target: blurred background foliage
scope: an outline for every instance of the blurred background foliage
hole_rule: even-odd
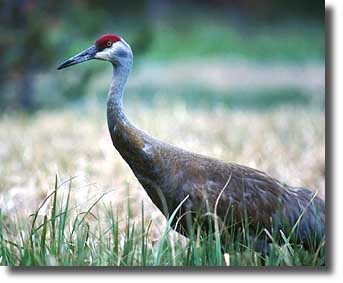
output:
[[[185,0],[144,0],[140,1],[86,0],[62,0],[56,1],[34,0],[0,0],[1,5],[0,16],[0,110],[3,112],[21,109],[30,112],[40,109],[84,102],[86,97],[92,96],[101,99],[105,98],[110,77],[109,66],[104,67],[103,63],[84,64],[64,73],[55,71],[57,64],[92,44],[98,36],[104,33],[116,33],[124,37],[132,46],[135,57],[135,69],[147,73],[152,69],[157,71],[151,73],[151,81],[160,81],[158,64],[165,63],[165,69],[172,62],[187,62],[193,59],[204,63],[198,67],[192,68],[193,72],[203,71],[211,72],[209,63],[209,70],[203,70],[207,65],[207,61],[212,59],[224,65],[233,58],[261,64],[277,62],[282,62],[292,66],[299,64],[305,65],[312,64],[323,66],[325,49],[324,30],[324,1],[312,0],[293,1],[277,0]],[[313,93],[313,89],[269,87],[268,91],[232,89],[229,97],[224,95],[228,88],[217,90],[210,86],[200,87],[189,81],[178,87],[172,83],[161,86],[150,85],[143,77],[143,83],[131,86],[132,94],[131,99],[144,101],[167,95],[169,100],[182,100],[187,104],[195,106],[219,104],[230,107],[253,107],[262,108],[287,103],[324,107],[323,88],[316,89],[317,97],[307,96],[306,91]]]

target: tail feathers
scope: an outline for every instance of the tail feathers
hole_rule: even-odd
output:
[[[321,198],[317,197],[313,198],[313,194],[309,194],[307,189],[303,189],[307,191],[301,195],[309,195],[311,198],[306,198],[308,202],[304,202],[304,198],[300,198],[302,201],[292,205],[284,205],[281,215],[277,212],[273,217],[273,227],[270,232],[271,236],[275,237],[275,242],[281,245],[285,244],[285,239],[282,237],[280,229],[292,245],[300,245],[306,249],[314,252],[323,247],[325,239],[325,203]],[[259,235],[250,232],[249,237],[252,245],[254,245],[255,249],[265,255],[269,254],[269,251],[271,242],[270,236],[268,236],[264,233],[259,233]]]
[[[319,196],[315,196],[313,192],[305,188],[294,188],[297,192],[296,198],[292,200],[294,204],[292,207],[291,215],[289,223],[291,224],[291,228],[297,241],[303,244],[307,249],[319,247],[325,236],[325,203]]]

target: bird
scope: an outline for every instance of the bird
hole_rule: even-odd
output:
[[[185,236],[190,236],[194,231],[195,224],[199,226],[201,231],[205,236],[216,223],[220,229],[223,246],[235,237],[232,231],[242,231],[244,225],[249,224],[249,239],[255,239],[256,249],[265,252],[270,243],[270,237],[256,231],[275,231],[280,239],[280,230],[286,237],[291,236],[295,243],[308,249],[313,246],[317,248],[325,239],[325,201],[314,192],[306,188],[289,186],[259,170],[235,163],[223,161],[181,149],[151,136],[131,123],[124,112],[123,99],[126,84],[133,65],[133,53],[129,44],[120,36],[113,34],[103,34],[90,47],[60,64],[57,69],[63,69],[89,60],[96,59],[111,62],[113,69],[112,78],[107,99],[107,123],[112,142],[114,146],[121,156],[125,160],[152,201],[167,219],[171,219],[171,215],[175,212],[170,224],[173,229]]]

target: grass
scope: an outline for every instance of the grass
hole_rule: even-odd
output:
[[[107,130],[104,112],[92,104],[85,108],[76,110],[66,109],[62,111],[41,111],[32,116],[10,114],[4,115],[0,121],[0,151],[1,265],[56,265],[175,266],[211,266],[224,264],[215,232],[200,242],[196,233],[188,240],[169,229],[167,221],[153,205],[124,162],[113,148]],[[155,109],[133,103],[127,107],[128,116],[134,123],[156,137],[189,150],[258,168],[291,185],[303,185],[317,191],[324,197],[324,148],[324,113],[313,108],[291,107],[277,108],[263,112],[237,109],[229,111],[219,108],[208,110],[201,108],[186,110],[185,104],[161,105]],[[323,264],[324,250],[307,252],[296,246],[290,246],[284,238],[284,245],[273,245],[272,252],[267,259],[250,248],[248,241],[244,247],[233,241],[228,249],[230,266],[290,265],[295,266],[302,265],[317,266]],[[57,171],[58,175],[57,182],[54,177]]]
[[[178,23],[155,23],[145,31],[141,26],[116,26],[115,32],[123,36],[132,46],[135,56],[134,70],[129,80],[125,102],[130,120],[153,136],[191,151],[257,168],[291,185],[308,187],[325,197],[324,56],[324,30],[321,24],[298,23],[270,27],[259,25],[255,27],[232,25],[227,20],[207,21],[208,15],[190,21],[187,13],[187,24],[178,19]],[[188,240],[168,228],[168,222],[152,203],[125,163],[114,149],[109,136],[103,107],[111,75],[111,66],[101,61],[78,66],[62,73],[56,73],[55,66],[35,76],[35,100],[41,110],[32,115],[21,114],[11,108],[0,116],[0,264],[5,265],[33,265],[198,266],[215,266],[224,264],[217,231],[213,231],[200,242],[196,232]],[[307,252],[288,243],[287,237],[283,237],[281,246],[273,244],[269,257],[265,258],[251,249],[249,241],[243,247],[236,240],[230,243],[227,258],[231,266],[290,265],[322,265],[324,256],[324,250]],[[98,35],[91,34],[81,39],[66,24],[49,33],[48,38],[56,47],[69,38],[76,39],[55,53],[58,62],[86,48]],[[15,105],[17,81],[12,80],[3,91],[2,105]],[[271,238],[275,236],[271,231],[261,231]],[[248,238],[244,232],[240,234],[243,239]],[[85,97],[81,106],[80,97]]]
[[[310,107],[321,110],[324,109],[324,101],[320,101],[317,99],[319,95],[310,95],[298,89],[276,89],[278,88],[267,90],[236,90],[229,93],[221,91],[215,91],[204,88],[187,87],[177,88],[164,88],[162,92],[159,88],[141,87],[139,90],[132,92],[131,99],[147,106],[156,106],[163,101],[167,101],[171,104],[180,102],[184,103],[187,109],[198,108],[206,108],[212,110],[221,107],[232,109],[241,109],[250,110],[267,111],[276,107],[283,107],[291,105]]]
[[[224,261],[221,249],[222,247],[218,225],[214,226],[215,230],[210,230],[206,237],[199,237],[194,227],[194,233],[187,242],[182,242],[171,239],[169,232],[169,227],[180,207],[186,199],[182,201],[172,214],[156,246],[151,246],[149,235],[151,226],[144,221],[144,208],[142,204],[140,224],[128,216],[126,220],[126,229],[120,231],[118,218],[111,207],[103,207],[104,215],[101,219],[94,217],[93,210],[106,194],[101,194],[89,207],[86,211],[75,212],[76,208],[70,206],[70,197],[73,177],[59,184],[56,176],[54,189],[45,199],[28,221],[24,219],[11,219],[4,225],[3,215],[0,209],[0,265],[22,266],[161,266],[262,266],[319,266],[325,264],[325,241],[317,250],[308,252],[301,247],[290,245],[290,239],[283,236],[284,244],[280,246],[272,241],[269,255],[265,256],[257,252],[250,246],[248,240],[234,239],[228,244],[229,250]],[[65,197],[58,201],[58,195],[65,184],[67,187]],[[46,203],[50,204],[50,209],[41,215],[41,210]],[[273,238],[269,231],[264,231],[272,240]],[[242,237],[247,239],[248,235],[243,233]]]

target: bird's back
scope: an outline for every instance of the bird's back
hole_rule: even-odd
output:
[[[233,163],[225,162],[197,154],[192,153],[155,140],[154,147],[150,149],[151,158],[149,172],[142,172],[141,168],[133,170],[139,180],[156,206],[168,217],[184,199],[188,196],[173,222],[177,231],[188,236],[190,224],[200,220],[203,215],[216,214],[224,225],[229,226],[226,222],[231,221],[230,225],[242,226],[245,222],[255,229],[268,229],[269,231],[282,229],[287,234],[296,226],[295,232],[297,239],[303,242],[314,235],[319,239],[323,238],[325,227],[325,206],[323,201],[308,189],[291,187],[282,183],[262,172],[255,169]],[[204,227],[208,226],[206,222]]]

